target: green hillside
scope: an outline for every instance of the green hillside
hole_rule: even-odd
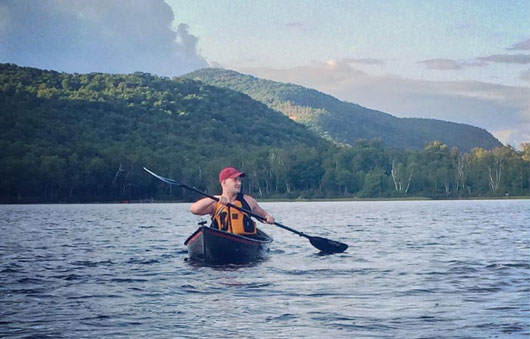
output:
[[[361,106],[339,100],[329,95],[300,86],[266,80],[228,70],[218,69],[203,69],[186,75],[190,79],[199,80],[212,85],[228,88],[244,93],[274,109],[283,113],[292,119],[305,124],[309,126],[322,136],[337,143],[341,143],[353,145],[358,139],[371,139],[380,138],[385,146],[398,148],[423,149],[428,142],[439,141],[451,147],[457,147],[463,151],[468,151],[477,146],[488,150],[503,145],[487,131],[473,126],[431,119],[398,118],[386,113],[365,108]]]
[[[5,200],[9,201],[19,196],[47,197],[53,200],[55,195],[68,193],[71,197],[77,196],[84,200],[108,199],[118,188],[124,191],[134,189],[145,191],[150,181],[140,169],[144,165],[203,187],[218,188],[214,174],[225,165],[249,161],[262,147],[290,148],[296,146],[326,147],[327,142],[301,125],[243,94],[232,90],[210,86],[200,82],[184,78],[168,79],[142,73],[128,75],[92,74],[69,74],[4,64],[0,66],[0,124],[2,131],[0,138],[0,188]],[[127,182],[140,187],[124,187],[125,177]]]
[[[94,73],[88,74],[68,74],[0,63],[0,203],[121,201],[126,200],[194,200],[198,196],[159,182],[144,172],[141,167],[146,166],[159,173],[213,193],[219,193],[218,172],[223,166],[234,165],[247,173],[243,186],[244,191],[257,197],[279,198],[392,197],[422,196],[436,198],[484,196],[525,195],[530,194],[530,144],[522,145],[522,152],[506,146],[490,150],[476,148],[467,154],[439,142],[429,143],[420,151],[383,147],[381,140],[359,140],[351,145],[338,145],[325,140],[303,125],[240,92],[185,78],[167,79],[143,73],[120,75]],[[293,108],[300,114],[332,115],[327,110],[331,104],[347,107],[351,105],[300,87],[281,84],[306,96],[304,104],[327,108],[321,110]],[[446,128],[443,121],[421,126],[425,121],[415,118],[412,122],[428,133],[428,128]],[[405,121],[383,114],[382,119]],[[365,126],[366,131],[377,126],[371,123]]]

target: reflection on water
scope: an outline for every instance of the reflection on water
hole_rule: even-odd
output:
[[[188,204],[0,206],[0,336],[27,337],[217,337],[237,336],[253,338],[320,337],[346,338],[355,337],[528,337],[530,333],[529,315],[530,307],[530,204],[526,201],[425,201],[421,202],[354,202],[262,203],[280,222],[310,235],[321,236],[347,243],[351,247],[343,254],[322,256],[306,239],[270,225],[261,226],[274,239],[269,260],[251,265],[239,266],[206,267],[187,262],[184,241],[201,219],[188,213]]]

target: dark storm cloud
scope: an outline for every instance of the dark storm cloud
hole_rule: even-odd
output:
[[[205,59],[197,52],[197,38],[189,33],[187,25],[180,24],[175,32],[171,27],[174,17],[171,8],[162,0],[147,1],[137,0],[81,0],[77,1],[61,0],[34,1],[28,0],[0,0],[0,62],[9,62],[21,65],[78,73],[93,72],[128,73],[139,71],[147,72],[168,76],[174,76],[207,66]]]

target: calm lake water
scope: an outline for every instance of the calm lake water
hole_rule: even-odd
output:
[[[322,236],[350,244],[347,252],[336,255],[319,255],[306,239],[270,225],[260,227],[274,238],[269,259],[251,266],[203,267],[186,262],[187,252],[183,242],[203,218],[188,213],[189,204],[61,205],[0,205],[0,337],[37,338],[84,337],[90,338],[137,337],[162,338],[236,337],[245,338],[350,338],[355,337],[398,338],[464,337],[473,338],[530,337],[530,201],[496,201],[305,202],[262,203],[281,223],[312,235]]]

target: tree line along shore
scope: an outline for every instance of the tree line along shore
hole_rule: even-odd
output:
[[[217,177],[220,168],[234,166],[246,172],[243,190],[261,199],[370,199],[405,198],[452,199],[530,196],[530,142],[517,149],[508,145],[487,149],[477,147],[465,152],[435,140],[426,143],[422,149],[393,148],[376,138],[369,140],[360,139],[348,145],[328,141],[310,129],[242,93],[185,78],[166,79],[142,73],[126,75],[94,74],[68,74],[4,64],[0,66],[0,125],[4,127],[0,137],[0,203],[63,203],[138,201],[193,201],[197,196],[182,189],[160,183],[143,171],[144,166],[166,176],[211,193],[219,192]]]

